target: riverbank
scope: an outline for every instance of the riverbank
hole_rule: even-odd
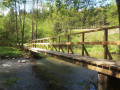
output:
[[[12,47],[6,47],[8,46],[2,47],[0,45],[0,59],[14,59],[20,57],[22,57],[24,52],[25,51],[22,51],[16,48]]]

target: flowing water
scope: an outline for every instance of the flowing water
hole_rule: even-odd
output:
[[[97,72],[90,70],[87,69],[79,66],[62,60],[49,57],[48,58],[35,60],[31,59],[32,60],[24,59],[24,58],[13,60],[4,60],[0,61],[0,90],[96,90],[97,84]],[[26,63],[21,63],[17,62],[20,60],[26,60]]]

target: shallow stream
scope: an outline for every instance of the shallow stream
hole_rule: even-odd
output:
[[[90,70],[87,69],[79,66],[62,60],[49,57],[45,59],[40,59],[36,60],[32,59],[26,59],[22,58],[14,60],[4,60],[0,61],[0,90],[96,90],[97,84],[97,72]],[[24,60],[27,62],[25,63],[21,63],[17,62],[20,60]]]

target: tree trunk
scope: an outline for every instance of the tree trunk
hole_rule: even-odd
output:
[[[22,25],[21,13],[20,8],[20,2],[19,4],[19,10],[20,22],[21,33],[21,37],[22,39],[22,34],[23,30]],[[22,46],[21,45],[21,47],[22,47]]]
[[[36,23],[36,40],[37,38],[37,32],[39,31],[37,31],[38,19],[38,0],[37,1],[37,12]]]
[[[23,49],[24,39],[24,35],[25,23],[25,12],[26,14],[25,9],[25,2],[24,5],[24,13],[23,24],[22,37],[22,47]]]
[[[33,36],[34,30],[34,24],[32,19],[32,41],[34,38],[34,34]]]
[[[117,5],[118,9],[119,19],[119,42],[120,40],[120,0],[116,0]],[[118,52],[120,55],[120,44],[119,47],[119,52]]]
[[[17,19],[18,21],[17,16],[17,11],[16,0],[15,1],[15,6],[16,18],[16,28],[17,36],[16,41],[17,39],[17,45],[18,43],[20,48],[19,36],[18,27]]]

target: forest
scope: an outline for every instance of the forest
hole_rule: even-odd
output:
[[[3,46],[17,46],[15,45],[23,46],[23,44],[29,42],[29,41],[34,39],[48,37],[57,35],[61,35],[65,34],[70,33],[76,29],[86,29],[101,28],[111,26],[115,26],[119,25],[118,15],[118,11],[116,3],[116,1],[112,0],[96,0],[98,1],[92,0],[0,0],[0,45]]]
[[[0,0],[0,90],[120,90],[120,36],[120,0]]]

